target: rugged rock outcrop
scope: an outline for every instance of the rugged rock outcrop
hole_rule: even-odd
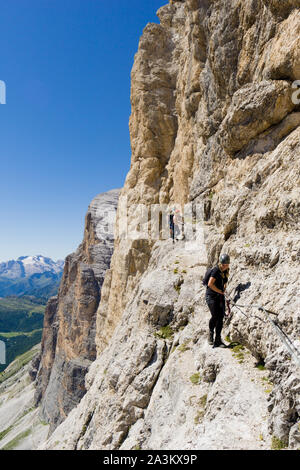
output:
[[[227,321],[225,333],[238,345],[232,350],[211,349],[206,342],[209,314],[204,301],[204,288],[200,282],[207,266],[217,261],[220,251],[229,252],[232,258],[229,291],[244,304],[264,305],[278,313],[277,321],[300,351],[299,256],[300,170],[299,153],[300,121],[299,104],[292,97],[294,80],[299,78],[299,40],[300,20],[299,1],[233,0],[173,0],[157,11],[161,23],[147,25],[140,40],[132,71],[130,134],[132,149],[131,166],[119,199],[116,223],[116,236],[110,269],[106,273],[97,314],[97,356],[86,377],[87,393],[45,444],[43,448],[92,449],[229,449],[266,449],[276,445],[298,449],[300,441],[299,367],[282,344],[263,312],[247,307],[246,314],[237,309]],[[174,244],[169,240],[132,236],[126,230],[137,225],[139,203],[149,209],[156,204],[175,205],[192,204],[190,235]],[[152,233],[147,215],[141,225]],[[262,372],[254,366],[258,362],[266,367]],[[123,210],[127,203],[127,221]]]
[[[59,290],[58,295],[50,299],[47,305],[45,315],[39,368],[37,372],[36,383],[35,403],[40,405],[41,417],[49,423],[51,431],[67,416],[70,411],[80,400],[85,392],[84,378],[90,364],[96,357],[95,335],[96,331],[96,313],[101,296],[101,289],[106,271],[109,267],[112,253],[114,236],[112,217],[115,213],[119,194],[119,189],[100,194],[90,204],[85,220],[84,238],[77,251],[66,258],[63,276]]]

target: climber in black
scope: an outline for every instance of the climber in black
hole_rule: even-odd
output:
[[[220,254],[219,263],[208,273],[207,286],[205,298],[211,313],[211,318],[209,322],[209,333],[208,342],[214,346],[212,347],[226,347],[221,338],[221,333],[223,325],[223,320],[225,313],[225,291],[229,275],[229,270],[230,258],[228,254]],[[214,331],[215,333],[215,339],[214,336]]]
[[[174,241],[175,235],[175,226],[174,219],[175,211],[176,210],[172,209],[169,216],[169,223],[170,231],[170,235],[173,241],[173,243],[175,243],[175,239]]]

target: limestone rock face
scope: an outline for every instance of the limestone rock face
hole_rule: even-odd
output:
[[[34,407],[34,400],[35,388],[32,379],[32,367],[29,358],[34,357],[33,362],[36,366],[36,359],[39,355],[40,345],[36,345],[30,350],[20,356],[10,363],[1,376],[0,385],[0,450],[32,450],[36,448],[47,439],[49,427],[45,422],[41,422],[38,409]]]
[[[66,258],[63,276],[58,295],[50,299],[47,305],[45,315],[41,350],[40,365],[37,373],[35,398],[36,404],[40,403],[41,415],[43,419],[49,421],[51,431],[65,418],[70,411],[80,400],[86,391],[84,382],[84,378],[90,364],[96,357],[95,335],[96,329],[96,313],[101,295],[101,289],[106,271],[109,267],[113,248],[113,233],[110,229],[107,213],[114,214],[117,205],[119,190],[112,190],[105,193],[99,194],[89,206],[85,221],[84,239],[77,251]]]
[[[201,281],[208,265],[216,263],[221,252],[228,252],[232,259],[228,289],[230,295],[244,305],[262,305],[279,314],[275,319],[299,352],[300,318],[299,290],[300,134],[299,102],[293,98],[293,81],[299,78],[299,34],[300,20],[299,1],[235,0],[192,0],[172,1],[157,12],[161,24],[150,24],[145,27],[134,62],[132,73],[130,133],[132,150],[131,166],[119,198],[113,256],[101,290],[101,300],[97,312],[97,358],[90,367],[86,379],[87,393],[42,448],[91,449],[269,449],[275,442],[290,448],[299,448],[300,385],[299,366],[274,331],[265,313],[253,307],[245,307],[243,313],[235,307],[232,317],[227,319],[224,332],[232,341],[242,343],[232,350],[212,349],[207,343],[209,314]],[[126,236],[127,228],[136,224],[138,205],[175,204],[199,206],[204,217],[193,221],[204,237],[177,241]],[[127,220],[124,224],[124,200],[128,209]],[[264,365],[264,371],[255,367],[257,361]]]

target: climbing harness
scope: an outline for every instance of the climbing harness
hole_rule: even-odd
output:
[[[288,350],[291,355],[295,360],[299,367],[300,365],[300,353],[291,340],[278,324],[278,323],[271,318],[269,314],[273,315],[278,316],[279,314],[264,308],[263,306],[255,304],[245,305],[238,304],[233,301],[230,297],[225,294],[226,299],[232,306],[237,308],[245,317],[249,318],[251,316],[246,314],[242,311],[240,307],[247,308],[256,308],[260,311],[265,313],[267,319],[276,333]],[[250,315],[257,318],[265,323],[266,323],[262,318],[255,315]]]

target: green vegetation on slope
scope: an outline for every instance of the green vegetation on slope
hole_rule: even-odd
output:
[[[25,353],[35,345],[41,341],[42,332],[42,328],[26,333],[22,333],[18,332],[14,334],[13,332],[9,333],[0,334],[0,341],[4,341],[6,345],[6,364],[0,364],[0,372],[4,370],[16,357]]]
[[[30,428],[24,431],[19,434],[2,448],[0,449],[3,450],[12,450],[16,448],[20,442],[31,434],[31,430]]]
[[[27,296],[25,297],[9,297],[0,299],[0,333],[19,332],[30,332],[34,330],[42,328],[45,309],[45,301],[43,300]]]
[[[8,366],[4,372],[0,372],[0,384],[17,373],[19,370],[31,361],[37,352],[37,348],[33,348],[15,358],[15,360]]]
[[[44,313],[45,309],[45,301],[28,296],[26,297],[9,297],[0,299],[0,341],[4,342],[6,346],[6,364],[0,364],[0,372],[4,370],[16,357],[32,348],[36,344],[40,342],[42,333]]]

